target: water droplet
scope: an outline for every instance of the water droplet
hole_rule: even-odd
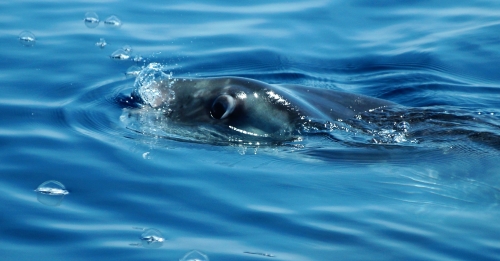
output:
[[[29,31],[22,31],[19,35],[19,39],[20,43],[27,47],[30,47],[35,45],[36,39],[34,34]]]
[[[138,55],[136,55],[133,59],[134,62],[139,62],[143,61],[143,57]]]
[[[209,260],[208,256],[197,250],[194,250],[187,253],[187,254],[183,256],[183,258],[178,261],[209,261]]]
[[[37,198],[40,203],[51,206],[56,206],[60,205],[65,195],[69,194],[65,187],[61,182],[53,180],[48,181],[44,182],[40,185],[38,187],[35,191],[37,192]]]
[[[105,25],[113,27],[120,27],[122,24],[122,22],[117,16],[113,15],[109,17],[104,21],[104,23]]]
[[[142,244],[143,247],[150,248],[158,248],[162,246],[165,240],[159,230],[152,228],[148,228],[150,229],[147,229],[142,233],[140,237]]]
[[[100,21],[98,15],[94,12],[88,12],[85,14],[84,21],[85,25],[89,28],[94,28],[98,26]]]
[[[100,38],[100,41],[95,43],[95,45],[101,48],[104,48],[107,44],[104,38]]]

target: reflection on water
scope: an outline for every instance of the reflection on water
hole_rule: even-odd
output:
[[[499,246],[500,158],[499,115],[500,1],[420,1],[407,5],[389,1],[347,1],[229,2],[225,1],[166,3],[146,0],[137,2],[102,2],[15,1],[0,3],[1,84],[0,162],[2,202],[1,255],[13,260],[54,260],[96,260],[115,259],[148,260],[265,260],[498,260]],[[157,63],[168,77],[189,78],[239,76],[274,84],[300,85],[366,95],[398,103],[402,107],[370,111],[342,121],[319,121],[304,127],[298,139],[276,144],[243,144],[234,142],[227,146],[205,142],[204,137],[217,134],[207,129],[181,127],[164,121],[159,111],[139,111],[130,96],[134,89],[134,80],[148,64]]]

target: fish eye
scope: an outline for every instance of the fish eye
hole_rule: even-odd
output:
[[[233,111],[235,109],[236,103],[235,99],[232,96],[225,94],[216,98],[213,103],[211,107],[210,113],[213,118],[218,119],[223,119],[228,117]]]

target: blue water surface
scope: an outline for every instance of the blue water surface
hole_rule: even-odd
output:
[[[238,1],[5,1],[0,1],[0,105],[1,109],[0,136],[1,245],[0,260],[178,260],[194,249],[213,260],[500,260],[500,243],[500,2],[496,0],[464,1],[366,1],[362,0]],[[150,63],[160,63],[172,77],[242,76],[274,84],[298,84],[367,95],[399,103],[407,109],[361,116],[356,129],[336,129],[304,136],[301,141],[265,146],[233,143],[222,147],[208,142],[189,142],[162,135],[148,121],[124,122],[122,117],[127,109],[118,100],[133,91],[135,73]],[[51,179],[65,186],[51,192],[38,187]],[[35,41],[19,37],[24,30],[33,33]],[[93,13],[98,15],[99,23],[84,22]],[[114,14],[122,24],[104,21]],[[397,129],[402,121],[408,123],[409,129]]]

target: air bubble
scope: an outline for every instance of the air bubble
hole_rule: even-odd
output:
[[[120,60],[128,60],[130,57],[130,55],[122,49],[118,49],[109,56],[113,59]]]
[[[148,228],[150,229],[147,229],[142,233],[140,237],[141,241],[143,247],[150,248],[158,248],[162,246],[165,240],[159,230],[152,228]]]
[[[132,50],[132,48],[130,46],[126,45],[112,53],[110,56],[110,58],[118,60],[128,60],[130,57],[130,53]]]
[[[408,132],[410,128],[410,124],[408,122],[404,121],[400,122],[399,122],[396,127],[398,131],[407,132]]]
[[[69,194],[65,187],[61,182],[53,180],[48,181],[44,182],[40,185],[38,187],[35,191],[37,192],[37,200],[41,203],[45,205],[54,206],[59,206],[61,203],[65,195]]]
[[[98,15],[94,12],[87,12],[85,15],[84,21],[85,25],[89,28],[94,28],[98,26],[100,21]]]
[[[129,46],[131,45],[126,45],[121,48],[115,51],[110,55],[111,59],[120,60],[126,60],[130,59],[130,54],[132,51],[132,47]]]
[[[99,42],[96,42],[95,45],[101,48],[104,48],[107,44],[104,38],[100,38]]]
[[[142,69],[141,67],[135,65],[130,67],[129,67],[125,73],[126,77],[127,76],[135,77],[138,76]]]
[[[209,260],[208,256],[197,250],[194,250],[187,253],[187,254],[183,256],[183,258],[178,261],[209,261]]]
[[[21,44],[27,47],[30,47],[35,45],[36,40],[35,36],[32,32],[28,31],[22,31],[19,35],[19,40]]]
[[[113,27],[120,27],[122,24],[122,22],[117,16],[113,15],[109,17],[104,21],[104,23],[105,25]]]

